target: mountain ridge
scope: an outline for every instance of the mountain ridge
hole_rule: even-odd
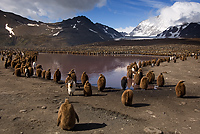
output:
[[[102,24],[98,23],[95,24],[89,19],[85,16],[79,16],[58,22],[54,23],[46,23],[39,21],[30,20],[19,15],[17,15],[13,13],[5,12],[0,10],[0,20],[1,18],[0,27],[0,39],[4,41],[3,42],[1,46],[6,45],[12,45],[10,46],[16,45],[21,46],[25,45],[30,45],[47,47],[49,46],[54,47],[58,46],[57,44],[61,45],[62,46],[69,46],[85,44],[89,43],[105,41],[112,40],[115,38],[119,38],[123,36],[118,32],[112,28]]]

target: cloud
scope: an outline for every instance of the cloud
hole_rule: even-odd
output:
[[[0,9],[4,10],[5,11],[13,12],[20,15],[36,20],[40,20],[46,22],[54,22],[55,20],[57,21],[61,19],[66,19],[70,17],[72,17],[76,15],[76,13],[83,12],[90,10],[91,10],[95,7],[99,7],[98,8],[105,6],[107,2],[107,0],[18,0],[20,1],[14,0],[1,0]]]
[[[167,27],[170,26],[175,25],[179,25],[183,23],[198,22],[200,22],[200,3],[194,2],[175,2],[171,7],[167,7],[163,8],[160,10],[159,21],[162,21],[160,22],[164,24],[163,25]]]
[[[130,33],[135,27],[130,26],[125,28],[119,27],[121,28],[115,28],[115,30],[117,30],[119,32],[123,32]]]

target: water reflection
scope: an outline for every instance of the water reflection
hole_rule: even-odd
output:
[[[140,55],[131,56],[125,57],[127,56],[87,56],[77,55],[57,54],[51,54],[41,53],[38,55],[38,59],[37,64],[42,64],[43,68],[43,69],[47,70],[49,68],[51,69],[52,75],[52,77],[57,68],[59,68],[61,72],[61,78],[63,81],[67,77],[67,73],[72,69],[75,69],[77,77],[78,82],[80,82],[81,75],[85,70],[87,74],[88,74],[90,83],[95,86],[96,84],[97,86],[97,80],[99,76],[99,73],[102,73],[106,78],[106,87],[121,88],[120,82],[122,77],[127,75],[126,74],[126,66],[133,62],[137,62],[140,60],[147,60],[152,59],[157,57],[140,56]]]

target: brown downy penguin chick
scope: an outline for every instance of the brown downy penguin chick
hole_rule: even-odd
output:
[[[183,82],[185,81],[180,80],[176,86],[175,89],[177,98],[178,97],[183,97],[186,93],[186,88]]]
[[[145,89],[145,91],[148,87],[148,83],[149,83],[148,77],[144,76],[144,78],[143,76],[140,82],[140,87],[141,89]]]
[[[88,77],[88,76],[85,71],[84,71],[81,76],[81,81],[84,86],[85,84],[85,82],[90,79]]]
[[[138,67],[141,68],[141,61],[138,62]]]
[[[156,66],[159,66],[161,61],[159,58],[156,62]]]
[[[77,82],[76,74],[74,69],[73,69],[68,73],[70,73],[73,80],[73,82],[74,80],[76,84]]]
[[[20,68],[16,68],[14,74],[19,77],[21,76],[21,72]]]
[[[132,78],[133,73],[132,70],[133,69],[129,69],[128,71],[127,69],[127,78]]]
[[[68,83],[68,81],[73,80],[70,73],[68,73],[68,77],[65,79],[65,83]]]
[[[37,77],[41,77],[42,71],[41,67],[40,69],[39,67],[36,71],[36,75]]]
[[[45,80],[46,79],[50,80],[51,78],[51,73],[49,68],[47,72],[46,70],[45,76]]]
[[[141,79],[143,76],[143,72],[141,67],[140,69],[139,67],[138,72],[140,76]]]
[[[121,97],[121,101],[123,105],[124,104],[126,106],[131,106],[132,105],[133,95],[133,91],[129,89],[128,89],[124,91]]]
[[[134,75],[134,83],[137,85],[141,84],[140,83],[141,78],[142,78],[139,71]]]
[[[33,68],[32,67],[28,67],[30,77],[31,76],[33,76]]]
[[[76,122],[76,118],[78,123],[79,122],[79,118],[77,114],[74,109],[73,105],[69,103],[68,99],[66,99],[64,103],[63,103],[59,109],[57,121],[57,126],[60,126],[61,129],[66,130],[70,130],[74,128]]]
[[[84,96],[92,96],[92,90],[91,85],[88,80],[87,80],[84,85],[84,89],[83,93],[84,91]]]
[[[154,75],[153,71],[149,71],[146,75],[149,79],[149,83],[152,83],[155,79],[155,73]]]
[[[127,86],[127,77],[125,76],[124,75],[121,79],[121,86],[123,90],[125,90]]]
[[[39,63],[36,67],[36,69],[40,69],[38,68],[42,69],[42,65],[40,64]]]
[[[176,58],[175,57],[173,61],[174,61],[175,64],[176,62]]]
[[[161,72],[160,74],[157,78],[157,86],[162,87],[164,84],[165,83],[163,74]]]
[[[61,77],[61,71],[60,73],[59,69],[57,69],[54,74],[53,81],[57,82],[60,81]]]
[[[102,74],[100,74],[100,75],[97,82],[98,89],[99,91],[103,91],[105,88],[106,84],[106,80],[104,75]]]
[[[44,70],[42,70],[41,77],[44,78],[45,78],[45,75],[46,71]]]

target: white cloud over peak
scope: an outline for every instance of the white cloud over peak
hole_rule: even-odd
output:
[[[28,17],[35,20],[40,20],[46,22],[52,22],[56,20],[63,19],[68,19],[66,18],[72,17],[76,15],[76,13],[81,12],[87,11],[92,9],[95,7],[100,7],[98,8],[105,6],[107,2],[107,0],[1,0],[0,9],[1,9],[5,11],[13,12],[17,14],[21,15],[25,17]]]
[[[164,24],[164,26],[168,27],[169,26],[175,25],[179,25],[183,23],[198,22],[200,22],[200,3],[194,2],[175,2],[171,7],[167,7],[163,8],[160,10],[159,21]]]
[[[168,28],[168,27],[177,25],[181,25],[185,23],[198,22],[200,22],[200,3],[198,2],[176,2],[171,6],[167,6],[163,8],[159,9],[159,16],[150,17],[150,18],[141,22],[130,34],[131,35],[136,36],[141,35],[139,36],[143,35],[147,36],[156,35],[162,32]]]

